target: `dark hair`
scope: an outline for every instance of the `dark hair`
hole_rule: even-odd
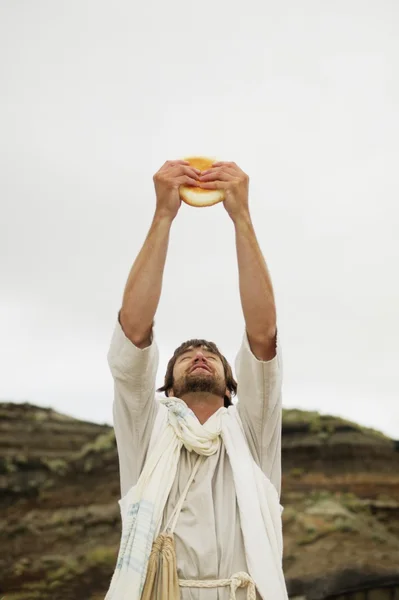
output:
[[[173,357],[168,361],[167,369],[164,380],[164,385],[156,390],[158,392],[164,392],[167,397],[170,389],[173,388],[173,371],[176,361],[181,354],[191,346],[194,348],[204,346],[210,351],[219,356],[223,364],[226,381],[226,386],[230,393],[231,397],[235,396],[237,392],[237,383],[233,376],[232,370],[227,360],[220,352],[215,343],[202,339],[191,339],[181,344],[174,352]],[[224,405],[226,408],[232,404],[231,400],[226,394],[224,397]]]

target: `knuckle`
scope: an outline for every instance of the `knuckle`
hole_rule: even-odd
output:
[[[195,179],[196,175],[194,168],[190,167],[185,167],[184,171],[189,178],[191,178]]]

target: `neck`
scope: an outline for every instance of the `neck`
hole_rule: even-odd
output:
[[[195,414],[201,424],[203,424],[220,408],[224,406],[224,399],[219,396],[206,393],[197,392],[193,394],[185,394],[182,398],[187,405]]]

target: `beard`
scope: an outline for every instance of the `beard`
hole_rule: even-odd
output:
[[[224,397],[226,390],[226,382],[217,377],[213,373],[206,371],[199,370],[186,374],[185,376],[174,382],[173,387],[175,397],[181,398],[183,395],[191,393],[206,393],[213,394],[222,398]]]

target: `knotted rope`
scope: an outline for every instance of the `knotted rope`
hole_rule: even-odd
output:
[[[230,595],[229,600],[236,600],[236,590],[241,587],[247,587],[247,600],[256,600],[256,590],[254,581],[246,572],[238,572],[234,574],[229,579],[211,580],[179,580],[179,587],[202,588],[230,587]]]

